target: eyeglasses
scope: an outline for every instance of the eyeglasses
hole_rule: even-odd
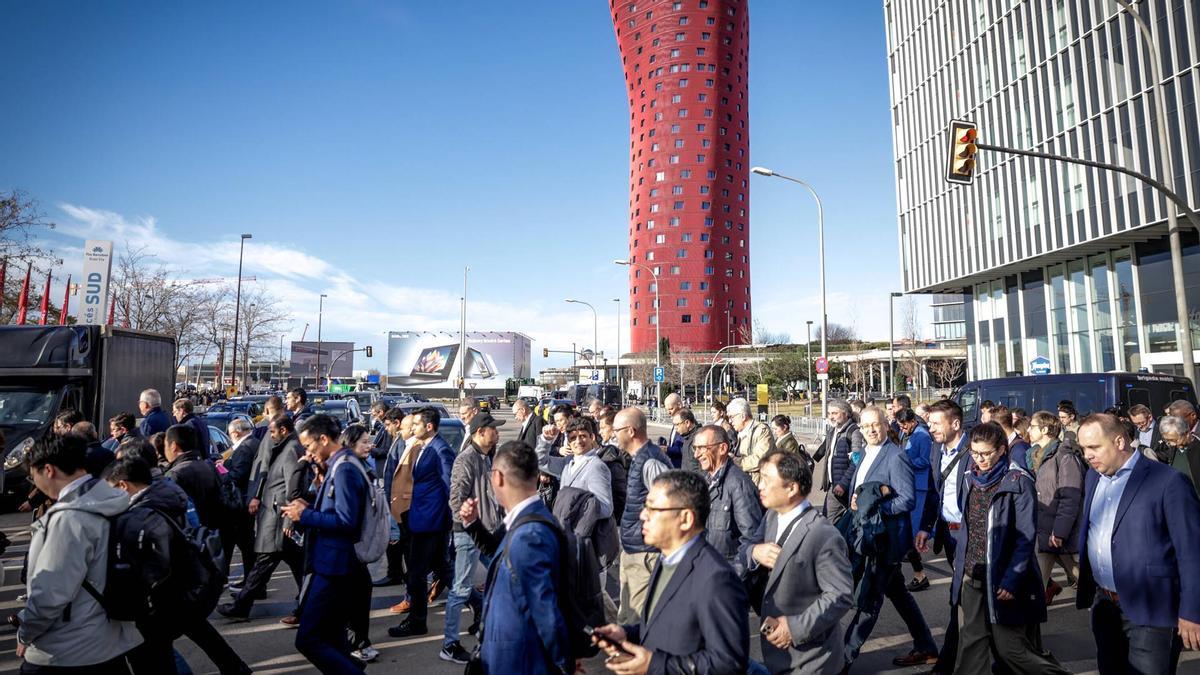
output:
[[[649,505],[643,505],[643,510],[653,514],[653,513],[664,512],[688,510],[688,507],[653,507]]]
[[[693,444],[693,451],[699,450],[702,451],[706,451],[712,448],[716,448],[722,445],[726,445],[722,441],[717,443],[709,444]]]
[[[612,431],[615,433],[632,428],[631,426],[627,425],[628,426],[617,427],[613,427]]]
[[[970,454],[973,458],[978,459],[985,459],[1000,454],[1000,450],[997,449],[990,452],[982,453],[971,451]]]

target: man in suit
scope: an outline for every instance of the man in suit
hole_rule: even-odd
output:
[[[514,417],[520,426],[517,440],[525,443],[531,447],[536,447],[538,438],[541,434],[545,421],[539,416],[532,413],[526,400],[518,399],[512,406]]]
[[[283,562],[291,569],[297,588],[301,587],[304,570],[304,551],[290,536],[291,520],[282,515],[281,508],[300,496],[302,486],[296,484],[296,469],[304,450],[296,436],[294,422],[286,414],[278,414],[269,423],[269,443],[261,444],[259,453],[250,484],[253,488],[247,508],[249,515],[256,517],[255,552],[255,563],[246,576],[246,580],[233,602],[218,606],[217,612],[229,618],[245,621],[255,600],[265,596],[266,587],[278,565]],[[298,621],[293,613],[281,621],[287,625],[297,625]]]
[[[705,541],[703,533],[709,510],[708,485],[697,472],[673,470],[662,473],[654,480],[640,515],[646,543],[661,550],[661,556],[653,571],[640,623],[627,625],[610,624],[596,629],[597,643],[613,657],[621,654],[615,645],[632,655],[632,659],[608,661],[607,668],[620,675],[639,675],[643,673],[743,673],[747,671],[749,647],[746,592],[744,586],[726,559]]]
[[[1138,445],[1151,451],[1155,451],[1161,438],[1159,427],[1152,412],[1148,406],[1141,404],[1136,404],[1129,407],[1129,415],[1131,422],[1135,425],[1138,435]]]
[[[310,417],[301,424],[300,441],[307,451],[326,467],[328,472],[311,507],[304,499],[295,499],[281,510],[305,535],[305,561],[308,583],[300,611],[300,623],[295,642],[296,649],[323,673],[364,673],[361,665],[351,656],[345,628],[351,620],[352,602],[359,588],[369,581],[366,566],[355,554],[355,544],[359,538],[370,488],[364,467],[354,466],[359,460],[350,448],[342,448],[337,440],[340,434],[338,421],[328,415],[318,414]]]
[[[253,436],[253,425],[245,418],[235,418],[227,425],[227,432],[234,445],[230,454],[223,464],[231,481],[237,486],[244,499],[248,494],[250,474],[261,442]],[[242,555],[243,576],[252,568],[254,561],[254,530],[252,517],[244,511],[237,522],[229,523],[233,529],[232,536]],[[228,551],[225,564],[227,573],[232,557],[232,551]]]
[[[769,671],[776,675],[793,672],[832,675],[843,668],[843,637],[839,629],[841,617],[851,608],[853,585],[845,541],[834,527],[807,500],[812,487],[812,474],[800,455],[778,450],[764,457],[760,470],[759,493],[767,514],[741,554],[752,573],[761,566],[770,570],[764,591],[761,612],[763,621],[760,639],[763,656]]]
[[[467,498],[458,512],[464,525],[484,554],[492,557],[488,572],[484,602],[480,657],[487,672],[513,675],[575,672],[575,662],[570,653],[565,621],[558,607],[558,594],[562,588],[559,538],[552,528],[553,516],[541,500],[538,492],[539,476],[538,459],[533,447],[521,441],[509,441],[496,450],[489,478],[493,495],[506,512],[498,531],[490,532],[479,520],[478,497]]]
[[[912,466],[904,451],[887,439],[888,425],[885,412],[881,408],[870,406],[861,411],[859,424],[865,443],[863,460],[856,468],[850,483],[851,511],[858,511],[860,499],[864,497],[859,488],[877,485],[882,501],[878,508],[882,518],[884,542],[876,541],[874,559],[865,565],[865,573],[858,581],[865,591],[857,593],[857,606],[846,632],[845,667],[847,671],[869,637],[878,618],[884,597],[891,601],[906,624],[914,643],[913,649],[902,660],[905,666],[933,664],[937,657],[937,646],[918,606],[905,586],[900,569],[900,564],[913,542],[910,514],[915,505],[915,492]]]
[[[159,392],[154,389],[145,389],[139,395],[138,407],[143,419],[139,427],[139,432],[142,437],[148,438],[154,434],[164,432],[172,425],[172,419],[161,407],[162,400]]]
[[[1091,469],[1085,479],[1086,494],[1080,530],[1080,572],[1077,608],[1091,608],[1091,624],[1097,647],[1097,665],[1101,674],[1175,672],[1181,648],[1200,649],[1200,584],[1194,572],[1200,564],[1200,500],[1185,476],[1170,467],[1149,460],[1133,449],[1121,423],[1112,415],[1092,414],[1083,420],[1076,436]]]
[[[968,441],[962,427],[962,409],[954,402],[945,398],[929,406],[929,429],[935,444],[931,451],[931,481],[922,515],[920,528],[915,537],[915,548],[922,553],[929,552],[931,543],[934,550],[943,550],[952,570],[958,550],[963,544],[960,538],[963,518],[958,496],[964,492],[967,473],[971,464]],[[957,608],[951,600],[950,617],[941,651],[932,672],[947,675],[954,672],[957,658],[958,640]]]
[[[407,522],[411,537],[409,551],[407,589],[410,603],[409,616],[397,626],[388,629],[389,635],[396,638],[424,635],[428,632],[426,623],[429,603],[427,577],[431,569],[441,570],[440,579],[453,579],[446,558],[452,522],[449,507],[449,498],[452,469],[456,453],[438,433],[440,414],[435,408],[425,407],[414,412],[411,427],[414,439],[420,444],[412,460],[412,497],[407,516]]]

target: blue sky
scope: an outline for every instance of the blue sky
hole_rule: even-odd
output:
[[[75,252],[84,236],[144,242],[182,277],[236,276],[238,233],[251,232],[246,269],[295,312],[294,337],[315,317],[318,293],[327,292],[324,336],[380,345],[386,330],[422,329],[457,330],[463,265],[471,266],[470,330],[519,330],[534,337],[535,369],[562,359],[541,360],[540,350],[591,341],[591,312],[561,301],[570,295],[601,307],[600,349],[614,350],[616,326],[613,298],[627,299],[625,272],[610,260],[627,256],[628,108],[608,4],[600,0],[530,0],[524,3],[351,1],[328,3],[7,2],[0,62],[6,63],[7,103],[0,107],[0,189],[23,189],[62,227],[57,243],[70,271],[79,271]],[[825,202],[830,321],[855,325],[866,338],[887,338],[887,292],[899,286],[892,148],[882,8],[879,3],[758,0],[750,2],[750,162],[812,181]],[[754,177],[749,191],[754,318],[801,341],[806,319],[819,319],[815,208],[806,192],[783,181]]]

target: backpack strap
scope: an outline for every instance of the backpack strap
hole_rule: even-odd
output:
[[[530,522],[541,523],[549,527],[554,534],[559,544],[559,562],[560,570],[564,570],[567,555],[566,546],[566,536],[557,522],[538,514],[527,514],[518,517],[509,533],[510,539],[504,550],[501,560],[498,564],[506,564],[509,568],[509,572],[514,588],[514,597],[519,613],[523,616],[528,616],[528,608],[522,591],[519,577],[509,561],[509,549],[512,543],[511,536],[520,526]],[[545,655],[549,653],[548,646],[544,642],[538,641]]]

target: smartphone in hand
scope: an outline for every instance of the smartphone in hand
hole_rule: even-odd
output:
[[[633,655],[626,650],[618,643],[595,631],[593,627],[584,625],[583,630],[585,634],[594,639],[599,647],[608,653],[609,647],[619,653],[615,655],[610,655],[606,661],[610,663],[621,663],[632,659]]]

